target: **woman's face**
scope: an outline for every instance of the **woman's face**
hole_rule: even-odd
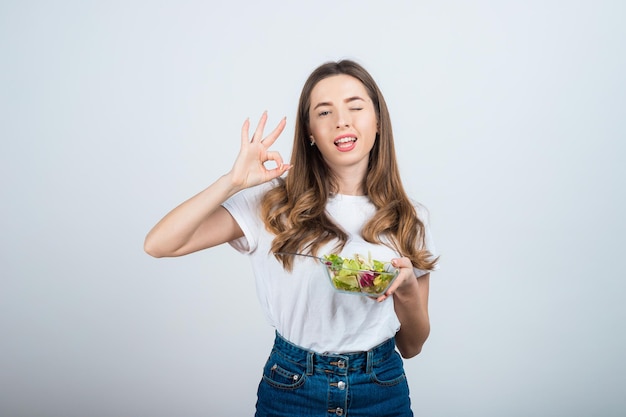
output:
[[[311,139],[318,148],[329,167],[338,172],[345,168],[359,168],[364,175],[368,165],[369,154],[376,140],[377,128],[377,118],[373,103],[364,86],[359,80],[351,76],[342,74],[328,77],[318,82],[312,90],[310,98],[309,124]]]

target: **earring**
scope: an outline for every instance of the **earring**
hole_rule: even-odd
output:
[[[314,146],[315,144],[313,135],[310,135],[310,140],[311,138],[310,145],[310,146]]]

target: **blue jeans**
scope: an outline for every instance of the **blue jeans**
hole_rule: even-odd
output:
[[[320,354],[306,350],[291,343],[276,333],[275,343],[264,369],[263,376],[258,389],[258,397],[255,417],[326,417],[337,416],[358,417],[413,416],[410,406],[409,389],[404,371],[402,358],[395,349],[395,342],[393,338],[366,352],[361,352],[338,354]]]

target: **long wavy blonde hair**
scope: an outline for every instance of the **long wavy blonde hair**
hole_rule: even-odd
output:
[[[367,173],[363,181],[363,189],[376,208],[375,214],[364,226],[361,232],[362,236],[367,242],[386,245],[410,259],[415,267],[425,270],[432,270],[437,262],[425,248],[424,224],[418,217],[414,207],[404,190],[400,177],[396,159],[389,112],[382,94],[372,77],[361,65],[349,60],[324,63],[313,71],[305,83],[299,101],[291,160],[292,167],[285,178],[263,197],[261,209],[266,228],[275,235],[271,249],[275,253],[307,253],[316,255],[320,246],[336,240],[335,250],[341,251],[349,238],[344,230],[330,219],[325,210],[328,197],[337,190],[335,178],[318,149],[309,145],[309,116],[311,92],[318,82],[328,77],[344,74],[358,79],[364,86],[374,105],[378,123],[378,133],[373,148],[370,153]],[[293,267],[293,255],[276,255],[287,271]]]

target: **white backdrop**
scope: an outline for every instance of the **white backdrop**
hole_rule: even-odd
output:
[[[256,389],[274,335],[258,308],[248,260],[226,246],[176,259],[152,259],[142,251],[144,235],[167,211],[229,170],[238,150],[240,125],[247,116],[256,121],[266,108],[273,126],[285,115],[290,124],[275,147],[289,158],[297,98],[307,74],[324,61],[352,57],[369,69],[384,92],[391,111],[401,167],[409,193],[431,209],[434,238],[442,255],[441,270],[431,277],[432,333],[420,356],[405,362],[417,416],[623,416],[626,412],[626,348],[624,292],[625,206],[625,4],[620,1],[332,1],[93,1],[19,2],[0,2],[0,133],[2,144],[0,155],[0,413],[3,417],[252,416]]]

